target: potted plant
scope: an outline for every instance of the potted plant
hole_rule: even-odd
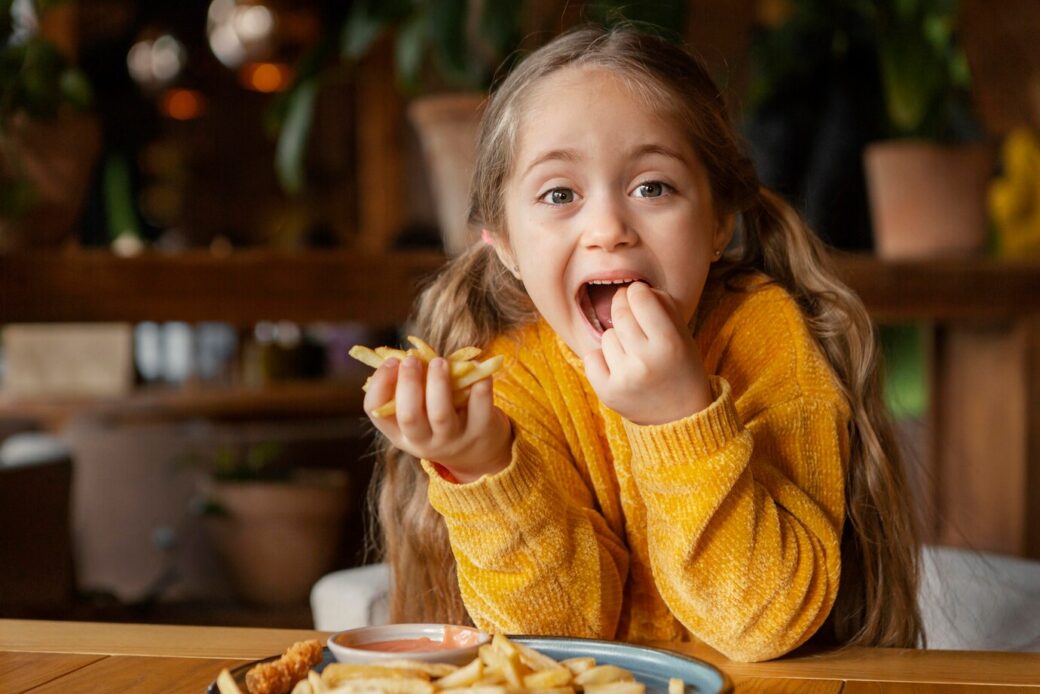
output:
[[[87,113],[91,100],[91,90],[85,75],[71,63],[70,50],[58,48],[60,39],[70,35],[75,6],[57,0],[16,3],[12,0],[0,0],[0,251],[19,247],[55,245],[66,238],[78,215],[88,188],[92,166],[100,147],[100,131],[96,120]]]
[[[208,463],[212,473],[204,482],[198,505],[218,552],[223,558],[233,585],[240,596],[249,602],[265,605],[286,605],[304,602],[313,584],[334,566],[349,502],[347,477],[342,471],[303,469],[293,466],[283,445],[268,443],[219,447],[211,457],[192,461]]]
[[[353,65],[386,37],[392,37],[396,82],[401,91],[411,97],[408,114],[420,137],[433,192],[444,248],[450,254],[459,253],[476,238],[468,223],[468,196],[481,108],[493,79],[506,75],[520,45],[522,28],[554,26],[564,13],[555,5],[545,17],[531,15],[523,0],[357,0],[336,29],[339,59]],[[279,133],[276,167],[284,187],[290,192],[303,188],[303,156],[315,97],[321,83],[323,67],[333,44],[327,37],[301,62],[294,85],[275,106],[273,120]],[[583,13],[588,18],[606,24],[622,21],[636,21],[648,27],[684,27],[688,4],[680,0],[597,0],[585,3]],[[526,33],[548,36],[550,32],[543,29]]]
[[[879,0],[874,7],[880,72],[888,125],[893,139],[869,145],[864,156],[878,255],[888,258],[914,258],[977,253],[986,243],[985,187],[992,169],[992,153],[986,145],[967,141],[979,135],[970,113],[970,70],[956,32],[958,0]]]

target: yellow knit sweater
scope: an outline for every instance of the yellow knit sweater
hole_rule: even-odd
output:
[[[469,484],[454,484],[442,478],[427,460],[430,502],[445,519],[458,568],[461,593],[468,612],[480,628],[511,633],[554,634],[633,641],[698,638],[733,659],[751,661],[779,657],[808,639],[827,618],[838,588],[850,411],[820,350],[814,342],[793,299],[776,285],[756,281],[749,292],[720,292],[705,306],[696,338],[711,378],[714,402],[703,411],[670,423],[641,427],[603,406],[585,377],[581,361],[543,321],[496,340],[490,351],[506,355],[506,364],[495,380],[495,402],[512,419],[515,441],[509,467]]]

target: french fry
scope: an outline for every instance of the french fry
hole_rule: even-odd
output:
[[[350,348],[348,355],[372,368],[377,369],[382,365],[384,358],[371,349],[363,345],[356,345]]]
[[[372,692],[379,692],[383,694],[434,694],[434,688],[431,683],[420,679],[404,678],[359,678],[347,680],[331,689],[329,694],[358,694]]]
[[[473,686],[465,688],[461,688],[441,690],[440,694],[510,694],[510,690],[507,687],[494,685],[482,685],[478,686]]]
[[[406,340],[415,347],[417,356],[425,362],[428,363],[438,356],[431,346],[420,338],[413,336],[408,336]]]
[[[570,670],[573,674],[578,675],[596,666],[595,659],[590,657],[576,657],[560,661],[560,664]]]
[[[405,659],[396,659],[392,660],[380,661],[380,666],[383,667],[401,670],[416,671],[423,673],[429,678],[442,678],[451,674],[459,670],[458,666],[448,664]]]
[[[668,686],[668,694],[685,694],[685,683],[682,679],[676,678],[670,678]]]
[[[307,679],[298,681],[289,694],[314,694],[313,688]]]
[[[585,694],[645,694],[645,686],[641,683],[629,681],[617,681],[603,684],[591,684],[584,687]]]
[[[548,668],[523,676],[523,683],[526,688],[533,689],[550,689],[562,687],[569,685],[572,680],[572,673],[565,668],[559,667],[554,668]]]
[[[402,361],[407,358],[408,355],[406,351],[399,349],[388,347],[378,347],[373,350],[376,354],[384,359],[394,358]]]
[[[576,676],[574,680],[575,683],[583,686],[607,684],[622,681],[634,681],[633,675],[626,670],[613,665],[598,665]]]
[[[310,670],[307,675],[307,679],[310,684],[314,694],[322,694],[328,691],[328,688],[322,680],[320,674],[313,670]]]
[[[243,694],[227,668],[221,670],[217,678],[216,683],[220,694]]]
[[[387,667],[380,665],[375,665],[344,663],[330,663],[322,673],[322,680],[328,687],[334,687],[355,679],[417,679],[426,681],[430,679],[429,674],[413,669]]]
[[[468,346],[459,349],[453,352],[447,357],[449,361],[456,362],[454,361],[463,362],[472,360],[479,356],[482,350],[480,348],[473,346]]]
[[[517,652],[505,653],[491,645],[480,646],[478,652],[486,667],[496,669],[505,677],[505,681],[512,687],[524,687],[519,667],[519,657]]]
[[[498,355],[483,362],[478,363],[476,367],[471,371],[463,376],[457,381],[453,383],[453,389],[458,390],[471,386],[478,381],[491,375],[499,369],[504,361],[504,356]]]
[[[452,673],[442,677],[435,682],[436,686],[441,689],[447,689],[467,687],[473,684],[482,678],[484,674],[484,662],[478,657],[473,660],[468,664],[458,669]]]
[[[472,360],[482,352],[478,347],[464,347],[453,352],[447,358],[452,390],[452,399],[454,408],[461,408],[468,403],[470,386],[479,381],[490,376],[500,368],[504,362],[504,356],[498,355],[481,362]],[[408,356],[414,356],[427,364],[440,355],[426,342],[417,336],[408,336],[408,342],[414,346],[406,351],[389,347],[377,347],[373,349],[357,344],[349,350],[349,355],[373,368],[379,368],[387,358],[402,360]],[[371,410],[371,415],[377,417],[388,417],[396,415],[396,401],[392,399]],[[367,393],[371,386],[371,377],[368,377],[361,389]]]
[[[522,662],[532,670],[536,672],[546,670],[565,669],[562,664],[524,644],[514,642],[510,642],[519,651]]]

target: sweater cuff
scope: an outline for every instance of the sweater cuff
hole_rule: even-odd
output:
[[[727,381],[719,376],[709,376],[709,383],[714,400],[707,408],[682,419],[658,425],[639,425],[624,418],[623,423],[635,459],[683,461],[689,459],[691,454],[696,458],[711,456],[723,448],[742,431],[743,427],[733,402],[731,388]]]
[[[500,513],[504,510],[527,506],[536,495],[535,490],[541,476],[537,469],[537,457],[535,451],[519,436],[515,436],[511,451],[511,461],[506,468],[492,475],[486,475],[470,483],[462,484],[444,479],[437,471],[432,461],[422,459],[421,463],[429,478],[429,500],[434,509],[445,516],[466,516],[475,514]]]

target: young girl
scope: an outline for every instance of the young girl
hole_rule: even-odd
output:
[[[633,30],[584,28],[561,36],[520,63],[490,99],[483,119],[472,196],[472,219],[484,229],[484,241],[451,262],[420,298],[415,330],[443,354],[473,343],[507,359],[494,380],[477,383],[465,408],[453,409],[446,362],[388,361],[377,371],[365,400],[366,412],[396,397],[396,416],[371,418],[387,441],[378,505],[393,582],[392,618],[396,621],[472,622],[485,630],[640,641],[697,638],[736,660],[780,657],[819,632],[826,642],[913,647],[922,636],[916,602],[918,545],[892,432],[882,407],[875,342],[865,308],[831,271],[819,244],[783,200],[762,187],[727,118],[723,99],[700,64],[677,46]]]

